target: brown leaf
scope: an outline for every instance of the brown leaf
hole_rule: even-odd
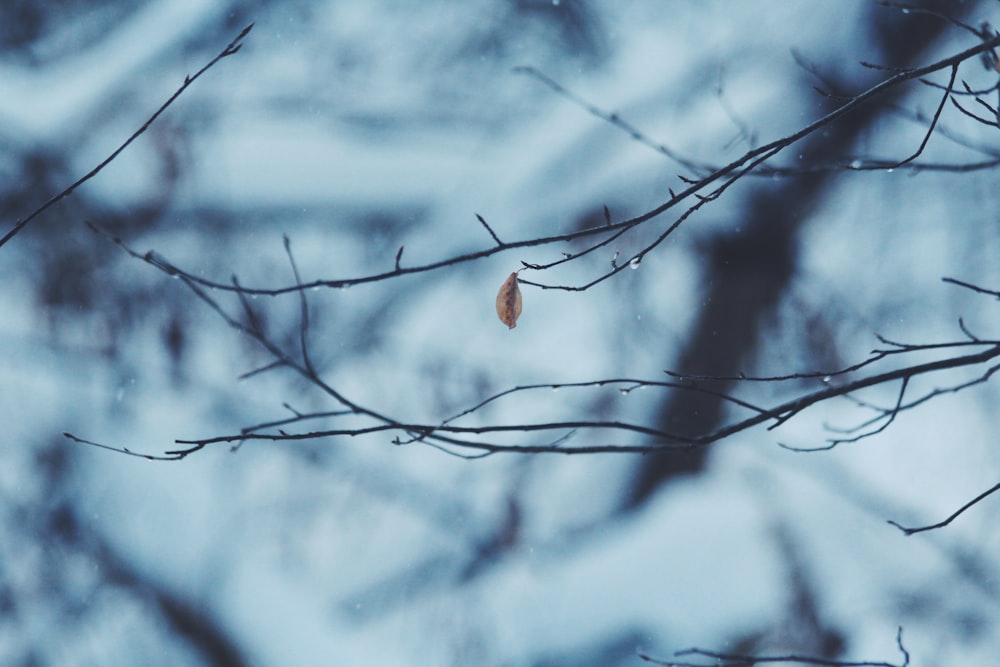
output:
[[[522,311],[522,298],[518,283],[517,273],[513,272],[505,281],[498,292],[496,300],[496,308],[499,319],[511,329],[516,326],[516,322]]]

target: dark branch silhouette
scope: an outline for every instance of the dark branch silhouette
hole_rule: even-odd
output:
[[[911,164],[922,153],[935,129],[945,103],[950,96],[959,65],[1000,45],[1000,34],[971,48],[923,67],[903,70],[851,98],[832,111],[795,132],[748,151],[739,158],[696,179],[681,178],[688,185],[661,205],[633,218],[569,232],[502,243],[496,233],[481,217],[477,216],[496,244],[486,249],[464,253],[416,266],[402,267],[397,260],[392,270],[359,276],[331,279],[322,279],[280,287],[251,287],[213,280],[189,273],[155,251],[143,253],[129,249],[119,242],[130,254],[173,276],[181,276],[203,287],[246,294],[275,296],[316,288],[340,288],[383,281],[402,276],[433,271],[483,259],[499,253],[599,236],[605,236],[584,250],[547,264],[523,263],[527,269],[542,271],[579,258],[609,244],[684,202],[695,200],[650,243],[611,270],[581,285],[549,284],[520,278],[519,283],[545,289],[585,291],[616,275],[654,250],[703,206],[718,199],[735,183],[762,167],[768,160],[821,129],[834,123],[870,101],[903,84],[945,70],[951,71],[949,83],[921,143],[908,157],[896,161],[840,165],[853,170],[887,170]],[[531,68],[522,68],[546,83],[552,81]],[[614,119],[612,115],[605,116],[593,108],[601,118]],[[797,170],[798,175],[810,172]],[[713,190],[708,188],[721,181]]]
[[[994,486],[972,499],[950,515],[945,519],[937,523],[919,527],[905,527],[896,521],[890,520],[886,522],[901,530],[904,534],[909,535],[945,527],[962,514],[994,493],[1000,491],[1000,483]]]
[[[216,56],[193,75],[187,75],[183,83],[139,128],[108,156],[86,174],[62,191],[51,198],[24,218],[20,219],[0,240],[0,248],[4,245],[36,218],[60,201],[69,196],[80,186],[94,177],[121,154],[126,148],[145,132],[176,99],[187,90],[190,85],[221,60],[238,52],[242,47],[242,41],[252,29],[254,24],[250,23]]]
[[[310,312],[307,289],[365,284],[446,268],[517,249],[591,238],[586,247],[547,263],[522,263],[526,270],[543,272],[585,256],[620,239],[669,210],[686,206],[675,218],[623,261],[613,260],[609,270],[580,285],[550,284],[519,278],[520,284],[567,291],[584,291],[641,262],[697,211],[722,197],[737,181],[764,168],[766,162],[791,146],[909,81],[926,82],[930,74],[948,70],[948,82],[940,87],[940,98],[918,145],[902,159],[854,162],[839,167],[852,170],[892,169],[915,164],[937,129],[948,100],[955,100],[959,66],[1000,46],[1000,35],[974,32],[980,44],[926,66],[894,70],[888,78],[845,100],[823,116],[795,132],[750,150],[725,166],[715,168],[688,160],[653,140],[616,114],[602,111],[532,67],[519,70],[690,170],[696,177],[680,176],[686,187],[655,208],[633,218],[614,222],[606,205],[603,224],[564,233],[506,242],[480,214],[475,216],[495,245],[421,265],[401,266],[403,247],[399,246],[390,271],[345,278],[303,281],[287,235],[283,241],[294,284],[276,288],[246,287],[234,276],[226,283],[188,273],[153,250],[142,253],[89,221],[89,227],[133,257],[176,279],[230,327],[255,342],[270,358],[269,362],[240,376],[247,379],[266,372],[289,371],[305,380],[333,403],[332,409],[306,414],[290,409],[294,416],[242,428],[234,433],[198,438],[176,438],[174,447],[156,455],[65,434],[73,441],[151,460],[180,460],[211,445],[226,443],[235,448],[249,441],[289,442],[386,434],[393,446],[426,445],[466,459],[502,453],[532,453],[571,454],[691,452],[760,426],[773,431],[815,405],[842,398],[868,414],[858,424],[847,427],[826,426],[831,436],[818,446],[779,445],[792,451],[818,451],[860,441],[884,432],[901,414],[943,394],[956,392],[990,380],[1000,364],[988,364],[1000,356],[1000,342],[973,336],[961,320],[958,325],[967,340],[928,344],[905,344],[878,337],[882,345],[863,360],[834,371],[807,371],[769,376],[682,373],[667,371],[670,381],[636,378],[615,378],[521,385],[487,396],[451,416],[425,421],[403,420],[350,398],[322,377],[310,354]],[[611,389],[626,394],[639,389],[709,397],[752,414],[697,432],[687,432],[660,425],[614,419],[563,418],[533,423],[471,423],[485,408],[516,394],[563,387],[578,391],[598,392]],[[267,332],[249,298],[254,295],[287,296],[299,299],[298,350],[286,349]],[[823,386],[772,405],[760,405],[718,387],[757,382],[789,383],[821,379]],[[912,380],[955,369],[978,370],[977,377],[915,395]],[[236,53],[251,24],[216,58],[190,78],[133,137],[85,179],[93,175],[142,132],[194,80],[223,57]],[[882,407],[854,395],[863,389],[896,385],[894,402]],[[494,442],[488,437],[513,434],[544,435],[543,442]],[[944,281],[987,295],[1000,296],[998,292],[946,277]],[[880,372],[860,373],[891,357],[899,366]],[[938,352],[944,357],[915,363],[912,357]],[[236,297],[236,309],[219,300],[227,295]],[[316,428],[303,428],[306,422],[325,421]],[[809,165],[794,174],[811,174]],[[994,108],[974,96],[988,111]],[[976,92],[963,83],[967,95]],[[964,511],[991,491],[957,512]],[[573,442],[586,436],[588,443]]]
[[[665,667],[750,667],[767,664],[806,665],[814,665],[820,667],[909,667],[910,656],[902,641],[902,626],[897,631],[896,643],[903,659],[901,663],[892,663],[885,661],[846,661],[817,657],[797,655],[765,656],[726,653],[697,648],[692,648],[679,651],[674,654],[675,658],[697,657],[706,658],[713,662],[694,662],[672,659],[668,660],[658,659],[640,652],[639,656],[644,662]]]
[[[798,370],[767,368],[748,375],[759,325],[789,287],[795,269],[798,228],[792,218],[819,201],[826,174],[904,170],[964,173],[1000,166],[1000,151],[964,138],[947,123],[1000,128],[1000,106],[990,101],[1000,87],[962,79],[969,60],[980,59],[995,76],[1000,35],[987,26],[977,29],[953,17],[921,7],[881,1],[885,7],[942,19],[971,34],[977,45],[923,67],[906,67],[850,61],[868,83],[846,88],[800,54],[793,54],[800,67],[816,80],[825,110],[817,119],[762,145],[717,88],[718,103],[739,134],[727,144],[750,147],[736,159],[724,165],[683,155],[614,111],[605,110],[532,66],[514,69],[679,166],[677,191],[639,215],[618,220],[597,200],[586,223],[519,240],[499,222],[473,214],[485,233],[469,249],[436,247],[433,261],[412,265],[398,240],[388,243],[369,269],[305,282],[290,236],[281,237],[291,276],[278,283],[246,286],[220,262],[220,278],[205,277],[182,268],[155,249],[146,251],[89,220],[84,222],[100,240],[120,248],[130,266],[150,267],[175,280],[186,297],[198,300],[234,334],[262,354],[232,374],[252,382],[266,374],[287,374],[308,397],[273,401],[277,412],[226,425],[217,435],[170,433],[168,446],[110,444],[65,432],[70,442],[152,461],[181,461],[208,448],[319,442],[334,448],[355,437],[393,447],[428,447],[465,460],[492,456],[642,454],[645,462],[704,455],[717,443],[746,433],[775,438],[774,445],[795,453],[819,452],[869,441],[907,418],[909,412],[938,398],[988,383],[1000,368],[1000,338],[976,333],[960,317],[954,341],[905,344],[876,334],[877,347],[844,360],[810,362]],[[532,247],[550,253],[531,262],[521,259],[514,283],[546,290],[585,292],[660,253],[675,232],[752,177],[769,193],[750,200],[758,215],[754,234],[713,239],[705,282],[734,297],[720,310],[717,291],[704,300],[717,309],[692,326],[691,349],[671,371],[653,364],[651,376],[559,377],[550,381],[467,391],[459,403],[414,416],[389,409],[377,399],[358,399],[324,364],[319,346],[324,322],[311,290],[381,283],[408,276],[446,270]],[[836,649],[821,643],[725,643],[734,653],[689,647],[664,660],[640,652],[645,663],[677,667],[728,667],[782,664],[827,667],[910,667],[900,627],[895,637],[902,662],[837,660],[847,643],[838,632]],[[369,589],[383,603],[366,612],[371,618],[410,594],[409,582],[444,580],[441,567],[452,567],[454,581],[467,584],[517,547],[525,509],[512,491],[498,528],[473,540],[472,556],[450,560],[433,558]],[[175,632],[216,664],[241,664],[245,660],[213,616],[164,590],[147,591]],[[239,52],[252,23],[209,62],[190,76],[127,140],[89,172],[19,221],[0,240],[1,246],[104,169],[151,126],[189,86],[222,59]],[[734,330],[751,341],[738,349],[713,341],[727,355],[717,365],[702,363],[714,332],[746,294],[739,283],[764,263],[774,270],[755,305],[733,316]],[[913,142],[888,153],[861,154],[853,146],[872,121],[887,113],[919,124]],[[833,401],[847,405],[851,415],[833,424],[816,420],[818,434],[795,444],[777,441],[782,426]],[[591,408],[640,392],[653,395],[669,408],[627,418]],[[530,421],[502,408],[560,389],[569,406]],[[943,528],[1000,490],[999,482],[936,523],[914,527],[886,521],[907,535]],[[925,157],[933,136],[977,153],[975,161],[948,163]],[[94,549],[106,577],[140,591],[144,580],[114,561],[116,554]],[[913,88],[929,101],[927,114],[900,109],[898,98]],[[291,297],[288,320],[276,326],[269,301],[256,296]],[[982,296],[1000,299],[1000,291],[946,276],[943,281]],[[570,285],[555,270],[585,260],[589,273]],[[632,510],[663,480],[636,483]],[[786,207],[792,190],[810,194]],[[783,653],[756,655],[777,645]],[[900,62],[916,62],[915,49]],[[594,260],[605,249],[611,260]]]
[[[294,417],[216,437],[174,440],[184,447],[156,455],[138,453],[129,448],[101,445],[97,446],[152,460],[178,460],[215,443],[241,444],[248,441],[300,441],[396,432],[395,445],[424,443],[454,454],[467,449],[477,454],[516,453],[594,454],[599,453],[650,453],[703,447],[764,424],[772,431],[812,406],[836,398],[845,398],[863,389],[899,382],[901,387],[894,405],[890,409],[860,404],[877,412],[877,417],[847,431],[854,432],[882,420],[880,427],[848,437],[830,438],[823,447],[807,448],[782,447],[799,451],[817,451],[866,438],[883,431],[901,413],[942,394],[952,392],[986,381],[1000,368],[1000,364],[989,366],[979,377],[948,388],[937,388],[910,402],[904,402],[905,388],[912,378],[957,368],[973,368],[1000,357],[1000,341],[972,340],[917,345],[901,343],[878,337],[889,348],[874,350],[868,360],[822,375],[842,377],[889,357],[938,351],[962,350],[973,345],[984,350],[901,367],[832,385],[765,408],[703,385],[721,378],[669,373],[679,381],[656,381],[633,378],[619,378],[567,383],[547,383],[515,387],[490,396],[437,423],[417,423],[399,420],[349,399],[324,381],[310,362],[307,342],[308,308],[306,293],[298,292],[302,301],[302,315],[299,328],[301,350],[297,356],[283,351],[262,329],[244,292],[237,292],[244,319],[231,315],[199,285],[182,274],[181,281],[231,327],[255,340],[275,359],[266,369],[288,368],[304,378],[336,402],[341,409],[324,413],[322,417],[362,416],[375,422],[365,425],[290,432],[287,428],[318,416],[295,413]],[[552,388],[599,389],[612,387],[624,394],[642,388],[711,394],[754,413],[703,435],[683,435],[647,425],[616,420],[586,420],[576,419],[534,423],[460,425],[455,423],[510,395]],[[573,445],[562,440],[568,432],[602,434],[637,435],[652,438],[652,442]],[[555,443],[513,445],[486,441],[471,436],[510,433],[553,433],[560,439]],[[753,382],[794,380],[820,377],[817,372],[768,377],[739,376],[742,381]],[[76,443],[97,445],[89,440],[66,433]],[[294,274],[299,278],[289,244],[286,244]],[[265,429],[279,425],[283,428],[274,433]]]

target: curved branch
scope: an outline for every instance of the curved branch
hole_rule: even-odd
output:
[[[274,296],[318,287],[338,288],[382,281],[406,275],[427,272],[485,258],[499,253],[521,248],[542,246],[609,233],[623,233],[654,219],[692,197],[699,200],[676,219],[665,231],[632,258],[641,260],[643,256],[654,249],[704,204],[717,198],[735,182],[756,169],[769,159],[808,136],[846,115],[892,88],[942,70],[954,69],[963,62],[1000,45],[1000,34],[975,46],[926,66],[901,71],[853,97],[834,110],[795,132],[748,151],[742,156],[696,181],[685,179],[689,185],[655,208],[627,220],[550,236],[500,243],[482,250],[460,254],[429,263],[403,268],[397,263],[392,270],[352,278],[326,279],[274,288],[249,287],[209,280],[187,272],[152,251],[140,253],[130,249],[119,239],[113,240],[129,254],[171,275],[181,276],[204,287],[225,291]],[[611,277],[627,267],[626,263],[582,286],[547,285],[521,279],[522,283],[542,288],[583,291]],[[701,194],[718,181],[725,181],[707,194]],[[929,132],[915,155],[919,154],[929,136]],[[899,164],[907,164],[912,156]],[[890,164],[879,168],[891,168]]]
[[[1000,491],[1000,482],[998,484],[977,496],[965,504],[945,519],[937,523],[919,527],[905,527],[893,520],[887,520],[887,522],[900,530],[907,536],[922,532],[938,529],[946,526],[966,511],[994,493]]]

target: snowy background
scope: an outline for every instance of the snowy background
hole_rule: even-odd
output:
[[[250,21],[256,22],[242,49],[200,78],[147,133],[94,179],[0,249],[0,665],[640,665],[639,651],[664,659],[691,645],[725,651],[903,662],[895,641],[899,625],[913,665],[990,664],[1000,653],[1000,499],[987,500],[943,530],[906,537],[885,520],[914,525],[938,521],[998,481],[996,386],[988,383],[905,412],[880,436],[806,456],[776,445],[821,446],[828,426],[852,426],[860,416],[852,402],[824,404],[776,432],[752,431],[717,444],[697,472],[665,478],[641,499],[632,490],[647,459],[633,456],[495,456],[469,462],[418,444],[396,448],[389,435],[207,448],[179,462],[153,462],[67,441],[62,432],[153,455],[175,448],[174,439],[229,434],[262,422],[338,407],[301,379],[280,371],[238,379],[271,360],[175,281],[124,253],[83,225],[86,219],[207,279],[268,288],[294,283],[281,240],[287,233],[305,282],[390,271],[400,245],[407,267],[491,246],[478,212],[506,242],[573,231],[602,222],[604,204],[618,221],[661,205],[685,169],[513,68],[529,65],[693,161],[720,165],[813,121],[827,103],[793,53],[855,92],[887,75],[857,64],[887,60],[886,30],[918,45],[918,65],[973,47],[975,37],[933,18],[933,39],[909,31],[914,17],[869,2],[600,0],[95,1],[59,3],[7,3],[0,11],[0,200],[4,231],[99,162]],[[581,244],[514,250],[450,268],[344,289],[310,290],[312,358],[327,382],[352,399],[403,419],[435,423],[509,386],[616,378],[666,379],[662,371],[690,361],[697,316],[707,303],[719,239],[738,245],[760,195],[791,180],[750,177],[692,218],[637,266],[585,292],[524,289],[524,314],[512,332],[493,313],[496,289],[522,262],[549,262]],[[752,341],[738,372],[780,374],[842,366],[866,358],[879,333],[908,343],[959,340],[958,317],[985,339],[1000,329],[995,300],[941,283],[942,275],[1000,288],[995,173],[895,172],[834,173],[807,204],[789,200],[796,220],[793,273],[753,331],[733,325],[723,333]],[[601,417],[654,424],[672,398],[661,389],[533,391],[491,404],[477,415],[485,424]],[[917,147],[941,94],[914,82],[830,162],[849,156],[903,158]],[[949,107],[933,140],[926,161],[971,163],[1000,150],[996,135]],[[662,232],[671,217],[556,271],[526,279],[585,284]],[[299,302],[289,296],[254,298],[277,339],[296,349]],[[995,2],[948,3],[970,23],[1000,20]],[[818,386],[748,387],[750,399],[768,403]],[[976,59],[960,72],[974,87],[995,84]],[[626,435],[577,434],[572,444],[627,443]],[[891,405],[899,387],[889,385],[862,398]],[[793,167],[804,159],[794,145],[773,163]],[[973,376],[958,373],[926,381],[925,389]],[[518,433],[511,444],[544,441]]]

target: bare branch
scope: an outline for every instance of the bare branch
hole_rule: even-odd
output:
[[[907,528],[892,519],[886,522],[896,527],[908,536],[917,533],[938,529],[946,526],[966,511],[994,493],[1000,491],[1000,482],[998,484],[977,496],[962,506],[945,519],[937,523],[924,526]]]
[[[0,248],[4,245],[27,225],[44,212],[63,199],[69,196],[80,186],[95,176],[122,153],[131,143],[144,133],[158,118],[190,85],[221,60],[238,52],[242,46],[242,41],[254,26],[251,22],[216,56],[193,75],[187,75],[182,85],[146,120],[144,124],[107,157],[87,173],[68,187],[47,201],[27,216],[17,221],[13,227],[0,239]]]
[[[128,448],[109,445],[87,440],[76,436],[68,432],[63,432],[64,437],[74,442],[112,451],[126,455],[153,461],[176,461],[185,457],[174,453],[168,453],[164,455],[145,454],[133,451]]]
[[[710,167],[685,158],[675,151],[656,141],[622,118],[618,113],[605,111],[576,95],[557,82],[534,67],[528,66],[514,67],[513,72],[530,76],[543,84],[558,95],[564,98],[598,118],[625,132],[632,139],[654,150],[671,159],[694,173],[703,174],[710,171]]]
[[[977,293],[994,296],[1000,299],[1000,291],[994,290],[990,290],[986,288],[980,287],[970,283],[949,277],[944,277],[941,281],[948,283],[955,284],[955,285],[969,289]]]
[[[796,451],[815,451],[861,440],[886,431],[899,414],[944,393],[957,391],[988,380],[1000,367],[996,364],[974,379],[950,387],[934,389],[914,398],[906,395],[912,378],[951,369],[977,366],[1000,356],[1000,342],[980,339],[958,322],[967,340],[935,344],[905,344],[878,337],[883,346],[858,363],[830,372],[809,372],[759,377],[693,376],[667,372],[675,381],[665,382],[630,378],[524,385],[498,392],[443,420],[402,420],[354,401],[319,376],[309,353],[310,312],[305,290],[317,287],[344,287],[449,267],[514,249],[587,239],[586,247],[547,263],[522,263],[527,270],[544,271],[603,249],[670,210],[677,209],[675,217],[656,229],[624,263],[616,250],[610,270],[580,285],[549,284],[519,278],[520,283],[546,289],[585,291],[642,260],[701,208],[717,200],[746,175],[757,173],[785,173],[765,164],[786,149],[894,87],[946,70],[950,75],[918,146],[905,158],[892,161],[869,160],[849,165],[852,170],[924,168],[916,163],[937,130],[948,99],[954,103],[959,64],[1000,46],[1000,35],[981,35],[981,44],[925,67],[900,70],[799,130],[751,150],[725,166],[714,168],[682,158],[669,148],[655,142],[616,114],[602,111],[531,67],[519,69],[591,113],[672,159],[700,177],[679,176],[685,187],[655,208],[630,219],[613,222],[607,205],[603,207],[604,223],[566,233],[511,242],[502,241],[482,215],[475,216],[496,245],[417,266],[401,267],[403,245],[398,248],[391,271],[333,280],[303,281],[287,235],[283,239],[295,284],[287,287],[247,288],[234,277],[230,283],[212,281],[184,271],[152,250],[142,254],[89,222],[89,227],[120,247],[126,254],[176,278],[232,328],[256,341],[272,358],[271,362],[240,377],[245,378],[284,366],[305,379],[332,401],[335,409],[266,421],[230,434],[198,439],[175,439],[176,448],[155,457],[66,435],[74,441],[152,460],[177,460],[213,444],[256,440],[285,442],[388,433],[394,445],[422,444],[467,459],[503,452],[576,454],[657,452],[700,448],[763,424],[772,431],[811,407],[833,398],[848,399],[876,415],[840,432],[844,436],[826,440],[826,446],[809,449],[783,446]],[[641,387],[708,394],[753,413],[707,433],[679,434],[645,424],[618,420],[556,419],[534,423],[469,424],[462,419],[505,397],[542,388],[567,387],[596,389],[612,385],[624,395]],[[299,351],[287,351],[270,337],[249,296],[294,294],[300,299]],[[823,378],[828,386],[765,408],[705,384],[729,380],[773,382]],[[955,355],[829,385],[830,377],[844,378],[886,358],[942,350]],[[160,110],[112,156],[62,195],[94,175],[140,134],[190,84],[217,61],[237,51],[250,26],[215,59],[190,78]],[[892,407],[880,407],[856,399],[853,392],[898,381],[899,390]],[[548,442],[512,444],[482,440],[492,434],[515,434],[547,434]],[[1000,293],[947,277],[944,281],[1000,298]],[[299,431],[308,420],[334,419],[329,428]],[[236,310],[222,304],[214,291],[236,294]],[[593,441],[568,445],[571,434],[586,433]],[[620,434],[640,441],[616,443],[604,439]],[[940,525],[944,525],[994,490],[976,499]],[[995,115],[995,108],[977,97],[976,102]],[[973,344],[977,352],[962,355],[958,352]],[[741,128],[742,135],[752,142],[748,128]]]
[[[694,391],[715,396],[724,400],[759,413],[774,416],[766,410],[743,400],[724,393],[695,385],[691,383],[660,382],[633,378],[610,378],[598,380],[564,383],[549,383],[517,386],[494,394],[487,398],[455,415],[444,420],[442,424],[448,424],[481,409],[487,405],[500,399],[517,393],[541,389],[556,390],[566,388],[588,388],[621,385],[631,385],[618,388],[619,393],[627,394],[636,389],[647,387],[669,388]]]
[[[979,30],[959,20],[950,14],[933,10],[927,7],[911,4],[894,2],[887,0],[879,0],[878,4],[884,7],[892,9],[896,9],[906,14],[915,14],[926,15],[946,21],[953,25],[969,32],[978,37],[982,37],[986,38]]]
[[[1000,45],[1000,34],[971,48],[927,66],[901,71],[855,96],[831,112],[795,132],[748,151],[744,155],[697,180],[684,179],[689,185],[667,201],[644,213],[627,220],[545,237],[539,237],[513,242],[503,242],[487,227],[497,245],[487,249],[456,255],[426,264],[351,278],[317,280],[297,285],[273,288],[252,288],[209,280],[186,272],[152,252],[141,254],[120,246],[134,256],[172,275],[182,275],[201,286],[224,291],[241,290],[248,294],[269,295],[273,296],[318,287],[334,288],[376,282],[408,274],[426,272],[482,259],[498,253],[520,248],[541,246],[613,232],[625,232],[656,218],[691,197],[698,200],[681,214],[653,242],[646,245],[638,255],[643,256],[657,247],[685,221],[705,204],[718,198],[735,182],[759,168],[763,163],[797,142],[846,115],[892,88],[942,70],[952,69],[963,62]],[[628,265],[624,264],[581,286],[549,285],[521,279],[522,283],[548,289],[584,291],[615,275]],[[549,268],[543,265],[530,265],[531,268]],[[536,77],[543,81],[548,79],[539,73]],[[724,183],[709,190],[718,180]],[[893,163],[876,168],[891,168]],[[606,239],[598,243],[604,245],[611,241]],[[535,77],[535,70],[524,68],[530,72]],[[564,258],[552,266],[572,258]],[[921,147],[927,142],[929,131]],[[575,258],[586,253],[576,253]]]
[[[897,645],[903,657],[903,662],[896,664],[885,661],[844,661],[819,657],[795,655],[771,656],[757,656],[745,654],[731,654],[697,648],[692,648],[675,652],[674,656],[679,658],[692,656],[712,659],[713,663],[698,663],[682,661],[657,659],[640,652],[639,657],[646,662],[664,667],[751,667],[764,664],[789,664],[812,665],[823,667],[909,667],[910,656],[902,641],[902,626],[897,629]]]
[[[950,98],[952,103],[960,112],[978,122],[987,126],[1000,128],[1000,122],[983,118],[964,108],[954,97]]]
[[[494,231],[486,221],[481,215],[477,213],[476,217],[481,224],[485,228],[496,243],[498,247],[503,248],[505,245],[498,237]]]
[[[882,168],[889,169],[898,168],[911,162],[921,155],[934,132],[946,103],[950,97],[957,76],[958,68],[958,63],[952,65],[949,81],[939,104],[933,116],[927,131],[923,139],[915,152],[908,157],[891,165],[887,165]]]

